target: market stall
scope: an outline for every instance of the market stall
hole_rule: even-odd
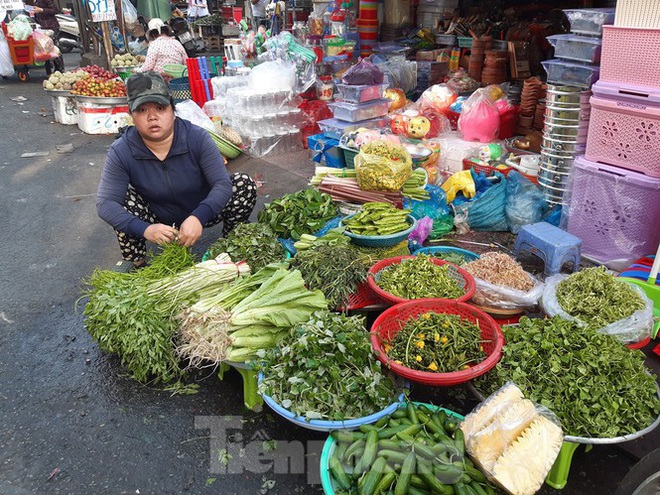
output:
[[[653,431],[660,422],[660,390],[638,349],[657,336],[657,268],[639,258],[654,253],[660,241],[660,183],[650,158],[658,149],[650,78],[645,112],[638,112],[639,89],[614,67],[630,33],[614,23],[614,10],[568,9],[565,34],[546,23],[547,47],[557,58],[534,61],[527,42],[507,38],[523,29],[504,16],[488,26],[486,18],[418,7],[417,22],[427,28],[398,43],[372,43],[379,24],[377,2],[331,4],[315,7],[306,27],[261,38],[246,27],[226,60],[196,57],[170,83],[179,116],[206,128],[227,159],[242,153],[266,158],[306,146],[310,156],[310,187],[268,200],[256,219],[210,245],[201,262],[178,244],[166,245],[143,269],[127,274],[97,270],[89,280],[84,322],[101,349],[118,355],[135,380],[167,384],[185,390],[186,371],[208,368],[242,373],[246,407],[269,406],[276,414],[302,428],[330,432],[319,464],[324,493],[536,493],[544,482],[558,489],[567,484],[572,454],[580,444],[623,443]],[[416,400],[416,386],[451,387],[467,383],[482,403],[473,410],[454,411]],[[398,31],[410,21],[390,4],[387,26]],[[470,232],[498,233],[473,253]],[[85,75],[72,85],[72,95],[91,85]],[[629,280],[640,266],[648,266],[641,284]],[[119,82],[105,80],[101,88],[119,92]],[[78,114],[86,109],[87,94],[78,100]],[[55,80],[46,90],[63,91]]]

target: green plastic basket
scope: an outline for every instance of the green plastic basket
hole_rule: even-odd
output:
[[[163,68],[163,72],[173,78],[181,78],[187,75],[187,67],[182,64],[165,64]]]
[[[331,476],[329,469],[329,461],[334,452],[336,445],[333,437],[329,436],[323,447],[320,460],[320,474],[322,487],[325,495],[335,495],[336,486],[334,481]],[[430,404],[426,404],[418,402],[413,402],[417,405],[423,405],[434,410],[444,410],[449,417],[453,417],[460,421],[464,420],[464,416],[450,410],[446,409]],[[400,407],[403,407],[403,403]]]
[[[471,48],[472,46],[473,38],[471,37],[460,37],[460,36],[456,39],[458,39],[458,46],[461,48]]]
[[[125,82],[129,77],[135,73],[139,66],[136,66],[132,67],[114,67],[114,70],[117,75]]]
[[[354,169],[354,160],[359,151],[357,150],[340,145],[339,147],[343,152],[346,168]]]

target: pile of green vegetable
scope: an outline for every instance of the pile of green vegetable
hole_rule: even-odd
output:
[[[325,295],[330,308],[339,308],[345,306],[350,295],[356,293],[358,286],[366,280],[368,270],[359,256],[359,251],[351,244],[336,245],[321,243],[298,252],[292,262],[292,266],[300,270],[308,288],[313,290],[318,289]]]
[[[270,263],[281,261],[285,258],[285,250],[270,227],[266,224],[254,223],[239,224],[226,238],[220,238],[211,245],[206,256],[212,259],[221,253],[228,253],[233,261],[246,261],[254,273]]]
[[[479,327],[473,323],[457,315],[428,312],[408,320],[390,342],[383,343],[384,350],[389,359],[399,364],[415,370],[430,372],[446,373],[464,370],[482,361],[486,357],[482,347],[483,341]]]
[[[456,299],[466,293],[450,272],[451,267],[447,265],[439,266],[432,262],[430,256],[422,254],[413,258],[405,259],[398,263],[390,265],[381,271],[377,283],[382,290],[397,297],[410,300],[414,299],[431,298]]]
[[[601,328],[616,321],[629,317],[636,311],[643,309],[645,305],[643,300],[628,283],[617,279],[603,267],[594,267],[585,269],[573,274],[558,284],[556,293],[558,304],[570,315],[585,323]]]
[[[327,302],[321,292],[308,290],[299,271],[286,269],[277,265],[269,265],[250,277],[245,277],[207,300],[203,299],[180,314],[180,341],[176,352],[190,361],[193,366],[200,365],[207,361],[216,364],[225,361],[245,362],[255,357],[258,350],[274,347],[294,325],[308,320],[313,312],[327,308]]]
[[[430,193],[424,188],[427,181],[427,175],[425,170],[421,167],[414,170],[412,174],[405,183],[402,189],[402,194],[407,197],[414,200],[423,201],[430,199]]]
[[[606,438],[634,433],[650,425],[660,415],[660,400],[657,395],[655,377],[647,373],[643,353],[629,349],[611,336],[599,333],[593,327],[581,327],[576,323],[556,317],[549,319],[532,319],[522,317],[519,325],[503,327],[506,342],[501,360],[491,372],[476,379],[474,383],[477,389],[485,395],[493,393],[508,381],[513,381],[527,398],[552,410],[558,416],[566,435]]]
[[[263,210],[258,213],[258,221],[270,226],[274,233],[280,237],[299,240],[302,234],[312,234],[320,229],[330,220],[339,215],[339,210],[332,200],[331,196],[320,192],[315,189],[311,188],[285,195],[264,206]]]
[[[392,414],[383,418],[373,425],[364,425],[356,432],[334,431],[330,433],[336,443],[329,459],[329,469],[337,495],[358,494],[376,495],[387,493],[415,495],[424,494],[493,495],[499,492],[465,454],[465,444],[463,432],[457,425],[459,418],[443,409],[408,402]]]
[[[295,326],[289,337],[276,348],[259,354],[263,359],[262,370],[265,377],[259,386],[259,391],[269,396],[281,406],[306,419],[341,420],[355,419],[373,414],[392,404],[400,392],[390,378],[382,373],[380,364],[374,357],[363,319],[357,316],[350,317],[325,311],[316,313],[309,320]]]
[[[364,204],[361,210],[353,216],[343,221],[342,222],[348,231],[358,235],[373,236],[381,236],[394,234],[409,229],[410,225],[407,220],[410,210],[400,210],[389,204],[378,202],[370,202]]]
[[[118,355],[134,379],[144,383],[152,381],[164,383],[180,379],[184,376],[175,353],[173,340],[177,333],[178,324],[174,317],[180,310],[200,298],[214,293],[248,269],[230,262],[228,257],[204,262],[193,266],[194,259],[189,249],[174,243],[164,246],[162,253],[152,257],[149,267],[127,274],[97,269],[88,280],[84,295],[89,298],[83,312],[87,330],[102,350]]]

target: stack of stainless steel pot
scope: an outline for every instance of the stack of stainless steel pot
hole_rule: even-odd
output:
[[[538,176],[539,186],[543,191],[547,201],[551,204],[561,204],[568,185],[568,179],[576,156],[583,154],[585,150],[590,111],[589,99],[592,92],[579,87],[548,84],[546,99],[545,121],[541,152],[541,164]]]

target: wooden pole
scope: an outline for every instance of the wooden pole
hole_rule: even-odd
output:
[[[117,0],[115,6],[116,4],[117,21],[120,32],[124,41],[125,50],[126,54],[130,52],[128,45],[128,39],[126,34],[126,30],[123,12],[123,3],[121,0]]]
[[[109,22],[100,22],[102,33],[103,41],[103,45],[106,57],[107,63],[107,68],[109,69],[112,67],[111,62],[113,55],[113,49],[110,35]]]

